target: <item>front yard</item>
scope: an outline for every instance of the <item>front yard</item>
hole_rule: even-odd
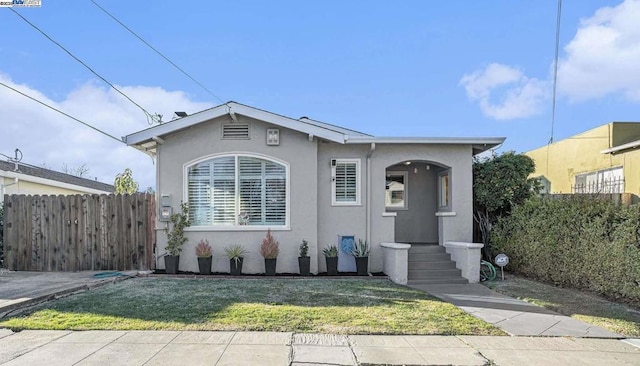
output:
[[[100,329],[123,330],[143,329],[148,330],[166,329],[177,330],[240,330],[309,332],[347,334],[387,334],[504,335],[502,331],[465,313],[452,305],[434,298],[423,292],[394,284],[387,280],[365,279],[187,279],[136,278],[80,294],[42,304],[24,315],[0,321],[0,326],[16,330],[29,329],[62,329],[79,330]]]
[[[523,300],[584,322],[592,324],[629,337],[640,337],[640,310],[612,302],[595,295],[573,289],[563,288],[530,280],[525,278],[510,274],[505,281],[496,280],[485,284],[497,292]]]

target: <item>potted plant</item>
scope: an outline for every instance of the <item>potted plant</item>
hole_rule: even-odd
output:
[[[323,253],[325,256],[327,270],[327,274],[331,276],[337,275],[338,255],[338,250],[336,245],[331,245],[323,249]]]
[[[355,257],[357,272],[358,276],[364,276],[368,274],[368,265],[369,247],[366,240],[358,239],[358,244],[355,244],[351,254]]]
[[[198,262],[199,270],[200,274],[207,275],[211,275],[212,257],[212,249],[210,245],[209,246],[209,241],[205,239],[201,239],[199,243],[196,245],[195,250]]]
[[[181,212],[172,214],[170,220],[174,227],[169,231],[169,224],[165,229],[165,233],[167,233],[167,244],[165,248],[167,253],[164,258],[165,260],[165,269],[167,274],[177,274],[179,267],[179,259],[183,244],[188,240],[184,233],[184,229],[190,226],[188,211],[188,204],[183,202],[181,205]]]
[[[266,275],[270,276],[274,276],[276,272],[276,265],[277,257],[279,254],[279,242],[275,239],[271,233],[269,228],[265,237],[262,242],[260,249],[260,253],[265,261],[265,271]]]
[[[308,251],[309,247],[307,241],[303,239],[299,247],[299,255],[298,259],[299,267],[299,271],[300,275],[305,276],[310,276],[310,258],[308,255]]]
[[[245,249],[244,249],[242,245],[238,244],[239,245],[231,245],[225,248],[225,255],[229,258],[230,262],[230,273],[233,275],[240,275],[242,272],[243,259],[247,253]]]

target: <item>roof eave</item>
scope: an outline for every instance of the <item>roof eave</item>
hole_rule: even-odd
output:
[[[617,146],[612,148],[606,149],[601,151],[601,154],[614,154],[627,150],[634,149],[640,147],[640,140],[636,140],[629,143]]]

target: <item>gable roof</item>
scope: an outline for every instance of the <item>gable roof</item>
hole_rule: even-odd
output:
[[[89,193],[113,193],[115,189],[115,186],[94,180],[83,178],[68,174],[44,168],[18,163],[18,170],[15,172],[15,163],[4,161],[0,161],[0,173],[7,172],[0,175],[9,176],[11,177],[16,176],[19,178],[26,176],[44,179],[45,180],[62,183],[62,185],[68,185],[75,186],[79,188],[84,188]],[[28,178],[22,178],[26,180]],[[72,189],[72,187],[67,187]]]
[[[376,137],[354,130],[303,117],[295,119],[231,101],[221,105],[133,133],[122,138],[125,143],[151,155],[155,155],[156,143],[162,140],[162,136],[185,129],[212,119],[227,115],[232,119],[238,114],[318,137],[331,142],[342,144],[372,143],[391,144],[459,144],[472,145],[474,154],[487,150],[503,143],[506,138],[500,137],[476,138],[445,138],[427,137],[421,138],[400,137],[384,138]]]

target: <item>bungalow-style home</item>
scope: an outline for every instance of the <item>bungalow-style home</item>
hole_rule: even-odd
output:
[[[94,180],[83,178],[60,172],[17,162],[0,161],[0,202],[4,202],[4,195],[20,194],[23,195],[58,195],[81,194],[109,194],[114,192],[114,186]]]
[[[612,122],[525,153],[536,162],[536,170],[531,176],[539,177],[544,187],[544,193],[627,193],[635,195],[634,201],[640,193],[640,122]]]
[[[341,236],[352,236],[370,243],[369,271],[383,272],[383,243],[402,243],[443,245],[447,242],[472,242],[472,156],[501,144],[505,138],[378,137],[304,117],[295,119],[234,102],[221,105],[131,134],[123,138],[126,143],[151,155],[156,159],[158,206],[161,211],[165,206],[178,213],[181,202],[188,202],[192,226],[186,229],[189,241],[184,246],[180,261],[180,270],[198,272],[193,246],[201,239],[208,239],[214,250],[214,271],[228,272],[229,262],[224,255],[224,248],[231,244],[242,244],[249,253],[242,272],[264,273],[264,263],[259,253],[260,244],[269,228],[280,243],[280,255],[277,260],[277,273],[298,273],[298,247],[303,239],[308,240],[312,273],[324,272],[326,268],[322,248],[336,244]],[[157,256],[163,256],[166,236],[159,232]],[[162,230],[169,224],[159,220],[158,231]]]

